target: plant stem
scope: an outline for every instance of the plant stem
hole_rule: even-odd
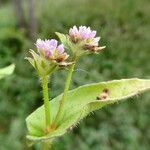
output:
[[[43,142],[42,146],[42,150],[50,150],[51,148],[51,143],[49,142]]]
[[[75,63],[74,63],[70,66],[69,70],[66,82],[63,95],[61,100],[60,101],[59,110],[58,111],[55,119],[53,124],[54,128],[58,122],[63,111],[65,102],[67,95],[69,89],[72,76],[74,69]]]
[[[43,143],[43,150],[48,150],[49,146],[48,148],[48,143],[44,142]]]
[[[51,112],[50,107],[49,99],[48,88],[48,76],[44,76],[43,78],[42,76],[42,81],[43,95],[44,102],[45,114],[46,127],[47,129],[50,125],[51,121],[51,114],[50,110]]]
[[[56,65],[54,65],[54,66],[50,68],[50,71],[49,69],[47,73],[50,74],[55,70],[56,70],[58,66]]]

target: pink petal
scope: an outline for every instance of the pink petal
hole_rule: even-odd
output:
[[[62,54],[64,51],[64,45],[62,44],[60,44],[57,48],[59,54]]]

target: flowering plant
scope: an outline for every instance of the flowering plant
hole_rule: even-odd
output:
[[[27,139],[33,142],[39,142],[43,143],[44,149],[47,150],[52,142],[55,138],[61,136],[67,132],[71,130],[84,118],[90,113],[107,105],[129,98],[146,91],[150,89],[150,80],[136,79],[138,78],[129,79],[115,80],[111,81],[85,85],[77,88],[73,90],[69,91],[69,87],[76,63],[81,56],[88,54],[101,52],[105,47],[105,46],[100,47],[99,44],[100,37],[96,37],[96,31],[91,30],[90,27],[80,26],[78,29],[75,25],[74,27],[70,29],[67,35],[60,33],[56,33],[62,43],[58,45],[58,41],[53,39],[51,40],[45,40],[37,39],[36,44],[37,52],[30,50],[32,57],[25,58],[30,62],[37,72],[42,83],[43,93],[44,105],[36,110],[26,118],[26,122],[28,131]],[[60,67],[62,68],[69,67],[68,71],[68,75],[65,83],[64,92],[55,98],[50,101],[48,91],[48,84],[49,76]],[[70,56],[64,51],[68,49]]]

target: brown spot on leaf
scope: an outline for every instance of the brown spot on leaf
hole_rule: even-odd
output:
[[[103,89],[104,94],[105,93],[109,93],[109,89],[108,88],[104,88],[106,89]]]
[[[110,90],[106,88],[105,89],[104,88],[102,92],[100,92],[100,94],[95,98],[98,100],[103,100],[108,98],[109,96]]]
[[[98,95],[96,98],[97,100],[101,100],[101,99]]]

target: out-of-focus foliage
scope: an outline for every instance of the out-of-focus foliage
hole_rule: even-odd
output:
[[[0,68],[0,79],[1,79],[7,76],[12,74],[14,70],[15,66],[16,65],[12,64],[4,68]]]
[[[150,78],[150,72],[149,62],[150,56],[150,32],[149,28],[150,22],[150,9],[149,0],[126,0],[122,1],[118,0],[59,0],[55,1],[49,0],[44,0],[36,2],[36,11],[39,31],[35,37],[52,38],[56,37],[54,34],[55,31],[67,33],[68,29],[75,24],[78,25],[87,25],[98,31],[98,35],[102,36],[101,43],[107,46],[106,50],[102,54],[88,56],[81,58],[79,63],[76,68],[71,88],[88,83],[111,80],[116,79],[136,77],[141,78]],[[0,68],[6,66],[12,62],[16,64],[15,74],[0,82],[0,149],[5,150],[24,150],[28,149],[26,143],[25,137],[26,133],[25,120],[26,116],[36,108],[42,104],[40,81],[39,83],[37,76],[32,68],[24,58],[29,48],[33,48],[33,43],[28,39],[26,34],[28,27],[24,30],[16,28],[16,21],[14,13],[12,1],[8,1],[0,6]],[[93,114],[81,123],[79,127],[55,142],[53,146],[54,150],[104,150],[135,150],[149,150],[150,130],[149,126],[150,122],[149,115],[150,101],[149,103],[150,95],[146,94],[147,95],[136,97],[140,100],[127,102],[117,105],[109,106]],[[65,71],[60,70],[51,77],[50,84],[54,91],[49,93],[53,97],[61,93],[64,85]],[[28,15],[27,6],[24,0],[24,9]],[[39,150],[38,145],[36,150]]]

